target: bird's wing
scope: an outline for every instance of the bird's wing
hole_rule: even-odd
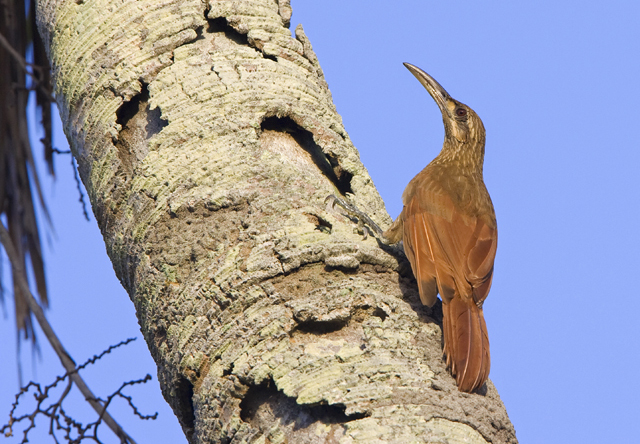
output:
[[[443,300],[443,324],[444,350],[447,365],[451,370],[461,391],[472,392],[482,385],[487,378],[490,370],[490,356],[488,335],[482,309],[482,304],[490,289],[497,243],[497,232],[493,218],[466,214],[457,208],[447,193],[433,185],[414,188],[403,208],[405,244],[405,250],[419,283],[421,298],[424,303],[423,284],[426,276],[432,276],[432,281],[437,282],[437,290],[431,293],[435,301],[435,294],[439,291]]]
[[[432,187],[421,187],[416,189],[403,210],[404,216],[405,250],[419,282],[425,281],[424,276],[435,277],[441,295],[446,302],[450,301],[456,292],[464,298],[473,297],[475,303],[480,305],[487,296],[490,288],[497,243],[497,230],[480,217],[466,215],[456,208],[448,194]]]
[[[414,213],[414,205],[410,205],[404,208],[401,216],[403,219],[403,240],[404,250],[411,264],[414,275],[418,284],[419,292],[422,303],[430,307],[434,305],[436,301],[438,291],[433,251],[429,239],[424,218],[421,213]]]

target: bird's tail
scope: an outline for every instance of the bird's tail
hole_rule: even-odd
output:
[[[444,350],[447,365],[455,377],[459,390],[465,392],[471,392],[482,386],[488,377],[490,369],[490,356],[488,334],[482,310],[471,300],[466,300],[456,295],[449,303],[443,303]]]

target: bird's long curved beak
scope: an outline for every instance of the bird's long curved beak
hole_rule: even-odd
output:
[[[452,98],[447,92],[436,80],[423,70],[409,63],[404,62],[404,65],[418,80],[426,89],[435,101],[443,114],[449,115],[449,111],[446,105],[447,101]]]

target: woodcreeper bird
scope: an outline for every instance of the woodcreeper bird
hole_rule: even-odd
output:
[[[403,242],[405,253],[409,260],[418,284],[422,304],[433,306],[439,292],[443,302],[443,328],[446,363],[455,377],[460,391],[471,392],[482,386],[488,378],[490,367],[489,340],[482,307],[491,286],[497,243],[497,224],[493,205],[483,180],[483,166],[485,147],[485,131],[482,121],[474,111],[466,105],[452,98],[434,78],[416,66],[404,64],[427,90],[440,109],[445,127],[445,138],[442,149],[438,156],[410,181],[403,194],[403,210],[391,227],[383,233],[390,243]]]
[[[445,128],[445,139],[440,154],[410,181],[403,194],[403,210],[388,230],[383,232],[368,216],[343,200],[333,196],[326,198],[332,205],[337,203],[361,223],[369,226],[390,243],[403,242],[405,254],[409,260],[417,282],[422,304],[434,306],[439,292],[442,298],[444,347],[447,365],[455,378],[460,391],[472,392],[481,387],[488,378],[490,367],[489,340],[482,307],[491,286],[497,243],[497,227],[494,209],[483,179],[483,166],[485,146],[485,131],[482,121],[474,111],[466,105],[452,98],[434,78],[416,66],[406,63],[404,64],[427,90],[440,108]]]

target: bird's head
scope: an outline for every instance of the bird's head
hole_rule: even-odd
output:
[[[441,111],[445,128],[445,141],[456,142],[460,144],[479,144],[484,148],[485,136],[485,130],[482,122],[478,115],[468,106],[452,98],[447,92],[436,80],[423,70],[415,66],[408,63],[403,63],[409,70],[420,82],[427,90],[437,104]]]

